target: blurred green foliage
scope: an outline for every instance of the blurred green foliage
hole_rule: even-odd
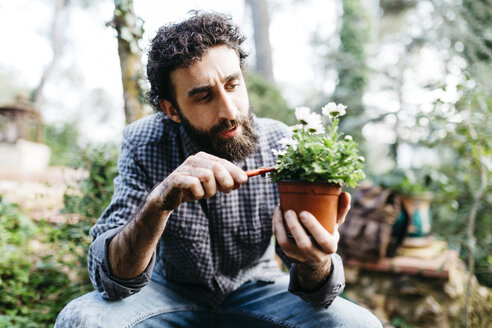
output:
[[[425,127],[430,132],[422,143],[431,147],[440,154],[441,161],[440,172],[448,178],[448,183],[441,186],[434,191],[433,213],[435,213],[434,230],[447,239],[451,245],[459,249],[464,260],[473,253],[473,264],[476,276],[482,284],[492,287],[492,241],[492,224],[490,220],[490,214],[492,210],[492,127],[492,87],[490,83],[492,72],[490,61],[492,57],[492,25],[489,23],[492,17],[492,7],[489,0],[438,1],[432,0],[436,21],[445,23],[436,25],[439,38],[435,44],[442,53],[448,53],[448,61],[459,58],[465,63],[459,68],[458,83],[456,90],[457,99],[438,98],[431,113],[420,114],[431,124]],[[428,89],[447,91],[446,87],[431,85]],[[449,65],[445,70],[451,75],[456,76],[457,72]],[[473,229],[470,236],[469,226]]]
[[[478,87],[471,89],[464,87],[460,89],[461,97],[456,103],[451,104],[440,101],[436,102],[436,109],[430,117],[432,132],[427,140],[428,144],[441,152],[444,160],[440,172],[448,177],[448,183],[436,190],[434,198],[433,213],[436,213],[435,230],[448,239],[451,244],[459,248],[464,259],[470,251],[474,253],[476,274],[480,282],[492,288],[492,262],[489,255],[492,251],[492,233],[490,217],[492,210],[492,138],[492,97]],[[469,241],[466,233],[466,227],[471,215],[476,210],[475,216],[474,237]]]
[[[86,253],[90,241],[87,232],[91,222],[83,220],[76,224],[60,224],[55,226],[44,221],[36,222],[31,221],[21,210],[17,205],[8,203],[0,197],[0,267],[0,327],[10,328],[41,327],[51,327],[58,313],[70,300],[87,292],[92,289],[88,276],[86,266]]]
[[[407,10],[416,6],[418,1],[419,0],[379,0],[379,4],[381,8],[384,12],[386,14],[391,14],[393,15],[401,13]]]
[[[32,222],[17,205],[7,203],[0,198],[0,267],[0,328],[52,327],[57,315],[69,301],[92,290],[87,269],[87,254],[91,239],[89,235],[90,228],[109,202],[113,192],[113,179],[116,174],[117,151],[115,145],[90,146],[79,153],[76,167],[88,170],[88,176],[80,181],[76,188],[70,188],[65,195],[64,201],[67,220],[74,215],[67,213],[78,213],[75,223],[69,220],[65,223],[53,224],[44,221]]]
[[[408,112],[401,121],[410,122],[414,114],[414,124],[402,129],[406,136],[396,131],[396,140],[389,148],[396,149],[402,144],[412,147],[415,155],[419,155],[419,147],[427,147],[438,155],[435,171],[431,174],[432,182],[429,186],[420,185],[423,181],[416,176],[399,180],[386,181],[386,185],[392,184],[409,191],[428,188],[433,194],[432,210],[433,216],[433,231],[447,240],[452,248],[460,250],[461,257],[466,261],[469,253],[473,253],[476,276],[482,284],[492,287],[492,231],[490,215],[492,208],[492,139],[492,88],[489,82],[492,75],[492,67],[489,62],[492,57],[492,25],[488,23],[492,16],[492,8],[487,0],[478,0],[448,1],[431,0],[418,2],[423,6],[428,6],[431,14],[432,23],[422,27],[422,33],[413,35],[405,27],[396,34],[410,53],[412,43],[419,46],[415,49],[427,48],[438,53],[443,64],[442,71],[443,76],[428,84],[420,85],[422,89],[440,96],[430,110],[414,107],[417,114]],[[407,15],[417,15],[417,1],[389,0],[379,2],[386,16],[394,14],[394,22]],[[473,236],[468,235],[467,230],[470,220],[474,221]],[[405,114],[405,108],[400,102],[400,111],[395,114],[397,122],[399,113]],[[459,83],[455,91],[452,79]],[[445,97],[446,93],[454,97]],[[395,130],[399,129],[395,123]]]
[[[392,326],[396,328],[413,328],[413,326],[406,323],[404,319],[400,317],[394,317],[396,318],[392,318],[391,323]]]
[[[363,117],[365,113],[365,109],[362,103],[362,99],[369,80],[369,70],[367,64],[367,53],[366,48],[370,40],[370,21],[365,9],[360,0],[342,0],[343,7],[342,24],[340,31],[340,46],[335,57],[335,68],[338,73],[338,82],[332,98],[337,103],[342,103],[348,107],[347,115],[342,124],[341,128],[345,131],[345,126],[354,125],[353,121],[360,121]],[[360,129],[350,132],[359,143],[362,139],[362,134]]]
[[[458,42],[458,40],[465,41],[466,45],[463,50],[463,55],[468,62],[476,66],[470,68],[473,70],[487,68],[490,74],[490,61],[492,58],[492,26],[490,23],[492,20],[492,8],[489,0],[463,0],[458,11],[462,20],[466,23],[467,27],[465,30],[468,34],[465,40],[458,39],[459,34],[454,36]]]
[[[247,86],[249,98],[251,104],[257,117],[265,117],[275,119],[283,122],[289,125],[293,125],[296,120],[295,119],[294,112],[288,106],[279,89],[274,85],[258,74],[249,72],[245,76],[245,81]]]
[[[78,139],[80,134],[78,128],[78,123],[74,121],[72,122],[65,122],[60,125],[44,124],[44,143],[50,147],[51,151],[51,156],[50,165],[69,165],[77,158],[81,148],[78,145]]]
[[[432,190],[440,187],[442,183],[446,183],[447,178],[443,175],[437,169],[429,167],[421,167],[419,168],[410,168],[408,169],[394,168],[382,175],[374,175],[370,178],[374,183],[390,189],[401,194],[410,195],[416,195],[428,193]]]
[[[95,146],[88,146],[79,153],[79,159],[73,166],[73,168],[86,170],[89,176],[80,181],[76,188],[69,187],[64,196],[65,212],[72,213],[78,213],[86,217],[99,217],[102,212],[110,202],[114,189],[113,180],[117,174],[117,166],[118,150],[116,146],[111,144]]]

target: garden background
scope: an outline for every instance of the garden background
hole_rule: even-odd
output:
[[[450,248],[457,250],[473,276],[484,286],[492,287],[492,106],[492,3],[488,0],[260,0],[155,2],[142,0],[21,0],[0,3],[0,88],[0,145],[18,145],[20,140],[49,146],[51,153],[49,167],[37,173],[31,164],[27,170],[3,166],[0,170],[0,327],[50,327],[62,307],[70,300],[92,289],[86,270],[87,249],[90,242],[88,231],[111,197],[122,130],[124,125],[152,112],[142,99],[147,87],[144,71],[149,41],[159,26],[185,18],[189,9],[215,10],[231,15],[248,37],[246,47],[250,52],[247,77],[249,95],[257,116],[271,117],[292,124],[294,116],[293,108],[301,105],[318,108],[330,101],[342,102],[348,106],[342,129],[360,143],[366,160],[365,171],[371,181],[393,178],[395,171],[406,176],[410,188],[432,190],[433,235],[447,241]],[[9,108],[21,108],[39,120],[26,120],[27,128],[21,134],[8,128]],[[410,327],[402,318],[392,317],[387,324],[397,327]],[[461,326],[474,326],[464,305]],[[10,154],[0,147],[0,163]],[[29,161],[41,161],[34,156]]]

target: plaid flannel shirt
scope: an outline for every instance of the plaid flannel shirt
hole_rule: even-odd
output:
[[[128,280],[119,279],[113,276],[109,265],[107,248],[111,239],[135,213],[152,188],[163,180],[189,156],[200,151],[187,135],[182,126],[172,121],[161,112],[144,118],[126,127],[118,166],[119,174],[115,181],[115,191],[111,202],[90,232],[93,239],[88,255],[88,268],[93,285],[107,299],[120,299],[137,292],[146,285],[154,272],[172,281],[188,285],[212,305],[218,305],[223,298],[247,281],[258,280],[272,283],[281,273],[274,258],[275,245],[272,241],[272,218],[274,207],[279,204],[277,187],[264,177],[250,178],[246,184],[228,194],[219,192],[210,199],[184,203],[172,212],[152,259],[145,271],[138,277]],[[274,165],[275,159],[270,149],[279,148],[278,139],[291,135],[289,128],[282,123],[268,119],[255,119],[254,123],[259,138],[257,151],[242,162],[235,164],[245,170]],[[305,293],[300,289],[294,274],[295,264],[290,264],[278,245],[276,251],[291,270],[290,291],[314,305],[328,306],[344,287],[343,265],[338,255],[332,254],[333,272],[321,289],[313,293]]]

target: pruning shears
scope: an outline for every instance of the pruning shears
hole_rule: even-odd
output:
[[[260,175],[264,176],[266,173],[271,172],[276,170],[276,168],[272,167],[262,167],[264,168],[260,168],[251,170],[246,170],[245,172],[248,177],[257,176],[255,175]]]

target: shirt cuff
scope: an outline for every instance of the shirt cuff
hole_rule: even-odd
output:
[[[332,266],[330,274],[322,286],[318,290],[311,292],[307,292],[303,291],[297,278],[296,265],[295,263],[291,265],[290,273],[289,292],[298,296],[305,301],[316,306],[328,307],[333,301],[343,290],[345,286],[345,278],[342,260],[338,254],[330,254]]]
[[[121,279],[113,276],[109,261],[109,245],[112,239],[123,227],[120,227],[115,229],[109,230],[102,234],[95,240],[91,246],[93,253],[98,257],[99,267],[95,268],[98,272],[102,286],[101,295],[105,298],[114,300],[115,299],[121,299],[136,293],[146,286],[150,280],[155,262],[156,252],[153,253],[151,260],[145,270],[137,277],[130,279]]]

